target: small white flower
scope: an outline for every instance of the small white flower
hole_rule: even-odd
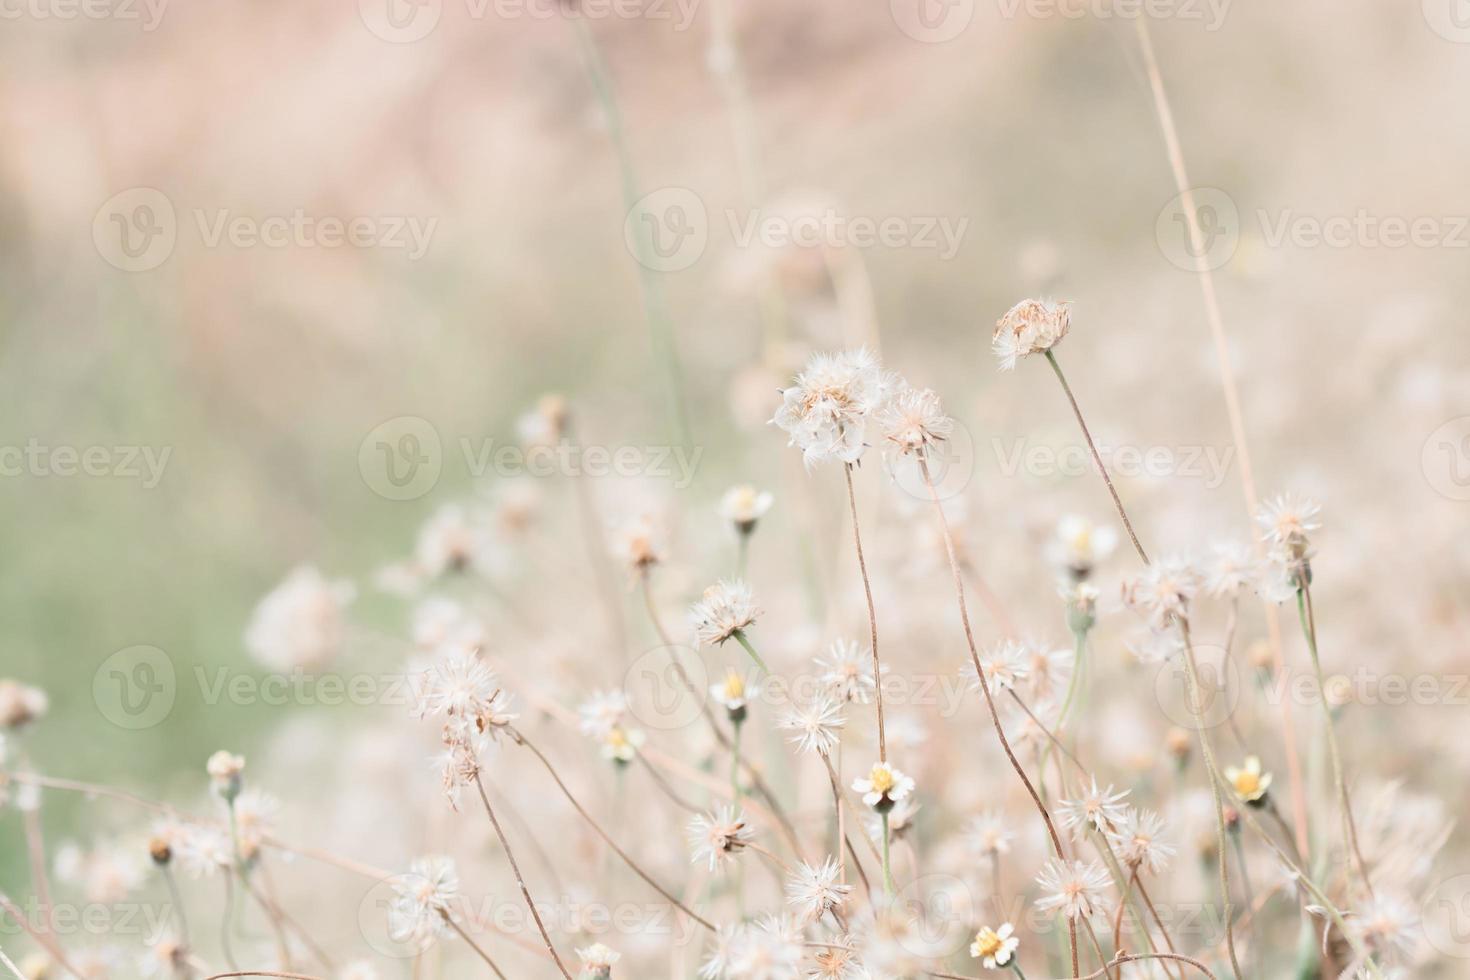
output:
[[[1109,838],[1123,862],[1132,867],[1145,869],[1156,875],[1163,872],[1176,852],[1175,848],[1161,840],[1164,828],[1163,820],[1157,813],[1147,810],[1129,809],[1126,815],[1109,833]]]
[[[780,980],[797,977],[805,952],[801,932],[788,915],[768,915],[761,918],[754,929],[747,930],[733,948],[730,974],[743,980]]]
[[[771,421],[790,435],[790,444],[801,449],[807,466],[831,460],[852,464],[858,462],[866,447],[866,437],[874,416],[886,403],[894,380],[883,371],[876,357],[865,350],[832,354],[815,354],[791,387],[784,390],[782,403]]]
[[[1111,525],[1097,525],[1082,515],[1070,514],[1061,518],[1057,526],[1055,535],[1048,549],[1048,554],[1052,562],[1067,570],[1072,577],[1078,579],[1087,577],[1096,565],[1107,559],[1116,547],[1119,538],[1116,531]]]
[[[737,485],[727,490],[721,499],[719,510],[721,516],[733,526],[739,533],[747,534],[754,530],[757,523],[770,509],[775,499],[770,492],[760,491],[749,485]]]
[[[687,834],[691,845],[693,863],[705,863],[711,872],[718,871],[728,863],[753,840],[754,836],[746,821],[743,811],[738,811],[732,806],[722,805],[716,812],[698,815],[688,823]]]
[[[660,534],[651,515],[644,515],[623,525],[616,535],[616,546],[617,556],[634,576],[641,574],[664,560],[665,554]]]
[[[243,757],[221,749],[212,754],[206,764],[206,770],[211,780],[211,787],[215,793],[228,801],[233,800],[240,792],[245,761]]]
[[[905,799],[915,788],[914,780],[885,762],[879,762],[873,766],[867,777],[855,780],[852,785],[853,790],[863,794],[863,800],[866,805],[876,809],[883,805],[889,806]]]
[[[250,653],[265,666],[275,671],[308,670],[322,666],[337,656],[343,646],[346,635],[345,608],[354,598],[355,590],[349,581],[328,581],[314,567],[302,566],[292,571],[284,581],[260,601],[253,614],[245,635],[245,644]]]
[[[587,980],[609,980],[613,966],[621,959],[621,954],[601,943],[597,943],[589,947],[577,950],[577,954],[582,962],[582,971],[586,974]]]
[[[751,591],[742,581],[720,581],[705,591],[701,600],[691,607],[690,613],[699,646],[721,645],[737,633],[751,626],[760,614]]]
[[[1030,672],[1029,656],[1026,648],[1016,641],[1007,639],[981,652],[979,658],[986,684],[993,696],[1000,690],[1014,690],[1018,683],[1028,677]],[[971,691],[981,692],[980,681],[974,670],[973,661],[961,664],[960,673],[967,681]]]
[[[806,705],[793,708],[780,723],[781,728],[796,733],[788,738],[801,752],[814,752],[826,757],[838,745],[845,722],[841,705],[824,695],[819,695]]]
[[[982,965],[987,969],[994,969],[1008,965],[1019,945],[1019,938],[1014,935],[1014,926],[1007,921],[997,929],[985,927],[978,931],[970,947],[971,956],[982,960]]]
[[[585,735],[596,738],[603,738],[613,729],[621,724],[628,711],[628,702],[624,693],[617,690],[607,690],[593,693],[578,709],[580,731]]]
[[[445,716],[450,724],[466,733],[473,732],[498,737],[517,716],[511,712],[512,698],[501,689],[496,676],[473,648],[454,648],[441,655],[415,677],[416,713],[419,718]]]
[[[232,843],[228,834],[223,828],[204,824],[185,824],[179,826],[172,842],[172,857],[190,878],[210,877],[217,871],[230,867],[234,860]]]
[[[453,859],[442,856],[430,856],[417,859],[411,864],[409,872],[393,879],[394,897],[388,908],[388,935],[393,941],[406,944],[421,950],[426,949],[437,937],[451,935],[450,921],[458,918],[452,906],[458,897],[459,880]]]
[[[1089,826],[1106,833],[1123,820],[1127,813],[1127,806],[1121,802],[1129,793],[1128,789],[1114,794],[1112,784],[1101,790],[1094,776],[1082,798],[1074,801],[1064,800],[1060,806],[1063,825],[1073,830],[1078,839],[1082,838]]]
[[[0,728],[17,730],[37,720],[45,714],[49,705],[49,698],[41,689],[27,685],[12,679],[0,679]]]
[[[1003,816],[997,812],[985,812],[971,819],[966,828],[965,837],[968,844],[982,856],[998,856],[1010,853],[1011,843],[1015,838],[1015,834],[1009,830]]]
[[[1070,303],[1029,299],[1016,304],[999,320],[993,333],[992,348],[1003,370],[1013,370],[1021,357],[1049,351],[1068,333],[1070,326]]]
[[[1318,518],[1322,507],[1314,500],[1290,494],[1282,494],[1263,504],[1256,514],[1256,520],[1262,529],[1264,540],[1275,547],[1293,550],[1306,548],[1311,533],[1321,528]]]
[[[1058,910],[1069,919],[1089,918],[1106,915],[1113,906],[1108,891],[1110,880],[1106,871],[1099,862],[1066,861],[1052,857],[1047,861],[1036,880],[1045,893],[1035,904],[1038,909],[1044,911]]]
[[[415,563],[421,573],[430,578],[436,578],[448,572],[463,572],[480,566],[489,556],[493,543],[484,522],[459,504],[447,504],[434,513],[419,531],[415,547]]]
[[[806,922],[814,922],[831,909],[840,907],[853,887],[839,883],[841,868],[839,861],[828,855],[819,866],[802,861],[790,875],[786,885],[787,903],[796,907],[798,915]]]
[[[718,684],[711,685],[709,689],[710,697],[732,714],[743,712],[751,701],[759,697],[761,689],[758,683],[753,680],[748,680],[735,670],[727,668],[724,679]]]
[[[1124,581],[1122,593],[1124,602],[1146,619],[1153,629],[1161,630],[1167,627],[1177,618],[1186,618],[1189,602],[1199,590],[1199,576],[1188,563],[1176,557],[1158,561],[1136,576]]]
[[[1236,542],[1220,542],[1213,547],[1210,557],[1203,570],[1204,588],[1209,595],[1221,598],[1233,598],[1241,594],[1245,589],[1256,586],[1262,574],[1260,563],[1248,548]]]
[[[838,639],[833,642],[826,654],[815,658],[814,662],[821,671],[820,680],[834,698],[843,703],[850,702],[866,705],[876,692],[876,684],[872,672],[871,652],[854,642]]]
[[[948,438],[953,431],[954,421],[944,414],[938,394],[929,389],[915,389],[903,384],[878,413],[877,420],[887,447],[891,454],[924,458],[934,446]]]
[[[647,739],[645,733],[638,729],[615,726],[603,734],[602,757],[611,761],[623,764],[631,763]]]

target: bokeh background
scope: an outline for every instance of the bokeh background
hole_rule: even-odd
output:
[[[605,524],[639,508],[633,486],[679,511],[684,545],[716,556],[669,587],[694,593],[721,556],[714,501],[737,478],[773,488],[779,501],[757,570],[823,564],[842,539],[835,473],[805,477],[769,419],[777,388],[812,349],[867,343],[916,383],[936,388],[964,429],[952,484],[967,505],[969,541],[997,592],[1054,634],[1044,543],[1060,513],[1112,516],[1094,474],[1007,470],[1016,447],[1076,447],[1072,418],[1043,366],[1000,374],[987,348],[991,324],[1015,300],[1042,293],[1074,301],[1074,328],[1060,352],[1099,441],[1116,446],[1234,452],[1197,276],[1183,267],[1178,205],[1132,19],[990,0],[912,5],[708,0],[580,19],[561,9],[335,0],[106,7],[105,16],[64,17],[59,0],[5,6],[0,52],[0,446],[107,447],[114,470],[99,477],[28,468],[0,477],[0,673],[45,689],[51,711],[28,751],[44,772],[196,795],[204,756],[226,745],[255,758],[333,763],[336,743],[398,709],[207,702],[194,671],[250,670],[241,639],[256,601],[301,562],[358,582],[356,639],[370,664],[383,634],[403,633],[403,606],[375,586],[375,570],[411,549],[417,528],[444,502],[498,493],[496,474],[476,475],[461,446],[517,443],[517,420],[547,392],[562,393],[588,446],[696,446],[703,455],[688,488],[654,477],[594,483]],[[1465,670],[1470,567],[1470,333],[1467,322],[1470,31],[1457,28],[1452,4],[1349,1],[1326,6],[1182,3],[1149,21],[1195,187],[1211,188],[1215,278],[1261,494],[1297,489],[1325,503],[1317,569],[1327,660],[1442,678]],[[1344,736],[1349,757],[1465,808],[1464,699],[1355,710]],[[1248,530],[1236,461],[1217,480],[1190,471],[1120,476],[1120,488],[1153,550],[1188,552]],[[965,223],[954,254],[913,244],[771,249],[741,245],[726,214],[818,212],[854,219]],[[140,643],[166,651],[180,678],[168,717],[142,731],[118,728],[96,704],[93,679],[109,655]],[[387,243],[212,244],[207,230],[222,213],[249,223],[295,214],[432,228],[421,256]],[[432,488],[403,501],[380,492],[362,447],[382,424],[405,417],[427,421],[442,441]],[[702,207],[706,244],[668,271],[640,267],[628,202],[666,189]],[[1391,248],[1358,231],[1342,246],[1271,240],[1277,222],[1433,218],[1433,243]],[[591,640],[521,633],[529,671],[565,677]],[[48,793],[44,823],[57,840],[97,827],[96,805]],[[861,481],[876,520],[898,521],[917,505],[873,465]],[[0,881],[12,894],[27,889],[18,817],[0,814]],[[137,257],[120,254],[119,221],[172,227],[173,244]],[[525,598],[530,618],[594,617],[588,591]],[[832,560],[847,593],[839,613],[796,587],[771,603],[844,618],[855,611],[845,558]],[[687,437],[669,412],[660,322],[679,365]],[[132,449],[168,456],[157,484],[122,471]],[[815,560],[788,544],[804,520],[815,528]],[[621,119],[611,125],[595,81],[610,85]],[[571,522],[565,479],[544,489]],[[320,841],[331,832],[298,813],[294,825]],[[882,552],[901,565],[905,538],[896,532]],[[588,37],[603,63],[589,80]]]

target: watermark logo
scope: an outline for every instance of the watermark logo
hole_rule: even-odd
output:
[[[157,29],[166,11],[169,0],[0,0],[0,20],[73,21],[77,20],[139,22],[142,31],[150,33]]]
[[[95,671],[93,681],[93,699],[100,713],[109,721],[121,728],[132,730],[141,730],[155,726],[168,717],[175,703],[177,692],[177,678],[172,660],[162,649],[148,645],[136,645],[118,651],[109,656]]]
[[[413,43],[422,40],[432,33],[439,23],[443,12],[443,0],[358,0],[359,16],[369,31],[382,40],[397,44]]]
[[[1470,500],[1470,416],[1463,416],[1448,421],[1437,428],[1426,441],[1421,452],[1421,467],[1427,481],[1434,490],[1447,498],[1458,501]]]
[[[143,272],[158,268],[171,256],[177,241],[178,228],[176,214],[171,200],[162,191],[147,187],[136,187],[121,192],[108,199],[95,213],[92,230],[94,245],[103,259],[116,268],[128,272]]]
[[[367,486],[375,493],[388,500],[405,501],[422,497],[435,487],[440,477],[443,463],[442,445],[437,429],[428,421],[420,417],[405,415],[386,420],[368,433],[359,446],[358,459],[359,472]]]
[[[1470,0],[1422,0],[1422,9],[1424,17],[1429,26],[1435,33],[1449,41],[1457,43],[1470,43]]]
[[[1011,21],[1022,15],[1034,19],[1054,19],[1137,20],[1142,18],[1202,23],[1206,31],[1218,31],[1223,24],[1233,0],[999,0],[1002,16]]]
[[[32,436],[24,445],[0,445],[0,477],[67,478],[79,477],[136,480],[146,489],[153,489],[160,483],[172,454],[172,446],[159,447],[131,445],[93,445],[85,446],[44,444]]]
[[[890,0],[890,12],[895,23],[904,34],[913,39],[925,43],[943,43],[959,37],[973,22],[976,11],[976,0]]]
[[[1196,642],[1193,646],[1198,678],[1198,688],[1191,684],[1188,665],[1182,653],[1169,657],[1159,665],[1154,680],[1156,700],[1164,714],[1176,726],[1192,730],[1198,723],[1207,728],[1214,728],[1228,721],[1237,709],[1241,695],[1241,680],[1235,662],[1222,647]]]
[[[931,446],[925,458],[929,479],[933,485],[935,495],[942,501],[957,496],[965,490],[974,474],[976,456],[974,440],[967,427],[955,419],[950,437]],[[900,455],[889,453],[883,456],[883,464],[891,479],[905,492],[917,499],[927,502],[931,500],[931,491],[917,459],[908,454]]]
[[[625,673],[623,688],[630,714],[646,727],[658,731],[670,731],[684,728],[697,721],[704,709],[710,684],[708,671],[699,652],[689,647],[672,645],[649,650],[636,658]]]
[[[940,873],[932,873],[919,876],[903,886],[895,896],[897,906],[907,920],[907,927],[897,931],[901,945],[909,952],[917,956],[942,960],[959,953],[972,938],[971,924],[978,921],[979,903],[965,882],[956,876]]]
[[[680,187],[664,187],[640,198],[629,211],[624,222],[624,241],[629,250],[640,263],[657,272],[676,272],[690,268],[703,256],[709,240],[709,217],[703,201],[694,191]]]
[[[1220,188],[1204,187],[1177,195],[1165,205],[1156,218],[1155,233],[1158,246],[1166,259],[1178,268],[1191,272],[1219,269],[1230,261],[1239,245],[1241,226],[1239,211],[1232,197]],[[1191,213],[1198,228],[1198,235],[1191,226]]]
[[[1460,958],[1470,958],[1470,874],[1459,874],[1440,881],[1424,900],[1421,911],[1425,936],[1432,947],[1444,955]]]

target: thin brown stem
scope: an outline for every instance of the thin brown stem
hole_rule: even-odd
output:
[[[963,580],[956,556],[953,538],[925,458],[918,456],[918,463],[936,512],[953,577],[961,620],[969,651],[986,702],[996,735],[1011,766],[1022,782],[1044,822],[1054,850],[1058,858],[1064,858],[1064,848],[1049,811],[1015,755],[1001,725],[993,697],[980,660],[966,606]],[[1073,962],[1073,976],[1077,974],[1077,948],[1074,930],[1070,939]]]
[[[1219,372],[1232,436],[1237,453],[1242,491],[1248,515],[1254,515],[1259,505],[1251,456],[1240,401],[1207,251],[1174,117],[1154,51],[1146,18],[1137,18],[1137,32],[1170,166],[1187,226]],[[1298,852],[1309,853],[1305,783],[1297,748],[1291,698],[1280,699],[1284,751],[1291,785],[1292,811],[1296,827]],[[1272,652],[1274,674],[1279,677],[1283,669],[1281,625],[1276,604],[1262,597]],[[1257,554],[1261,554],[1261,543],[1257,541]]]
[[[1047,350],[1044,355],[1052,367],[1070,404],[1096,466],[1105,483],[1122,522],[1137,553],[1144,564],[1149,564],[1149,559],[1139,540],[1108,472],[1095,445],[1082,413],[1056,357],[1051,350]]]
[[[572,976],[567,970],[555,948],[534,901],[530,895],[509,842],[496,816],[480,777],[476,773],[475,782],[488,817],[505,853],[524,900],[536,924],[550,956],[566,980],[572,980]]]
[[[856,554],[864,588],[870,627],[870,638],[874,678],[880,762],[886,762],[886,739],[884,718],[883,683],[877,633],[875,605],[863,550],[852,474],[854,465],[847,463],[844,468]]]
[[[511,728],[509,733],[515,741],[532,752],[551,776],[564,796],[583,819],[629,868],[664,898],[710,932],[717,931],[710,922],[689,908],[642,869],[611,837],[571,793],[547,757],[517,729]]]
[[[451,927],[489,967],[496,977],[502,980],[506,980],[505,975],[484,949],[477,943],[472,938],[461,926],[445,913],[444,919]]]

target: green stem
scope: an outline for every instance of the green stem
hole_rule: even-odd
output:
[[[891,898],[895,892],[890,863],[890,835],[889,814],[885,811],[881,816],[883,838],[882,845],[882,859],[885,895]]]
[[[766,675],[770,673],[768,668],[753,646],[748,639],[743,630],[736,630],[732,635],[741,645]]]

